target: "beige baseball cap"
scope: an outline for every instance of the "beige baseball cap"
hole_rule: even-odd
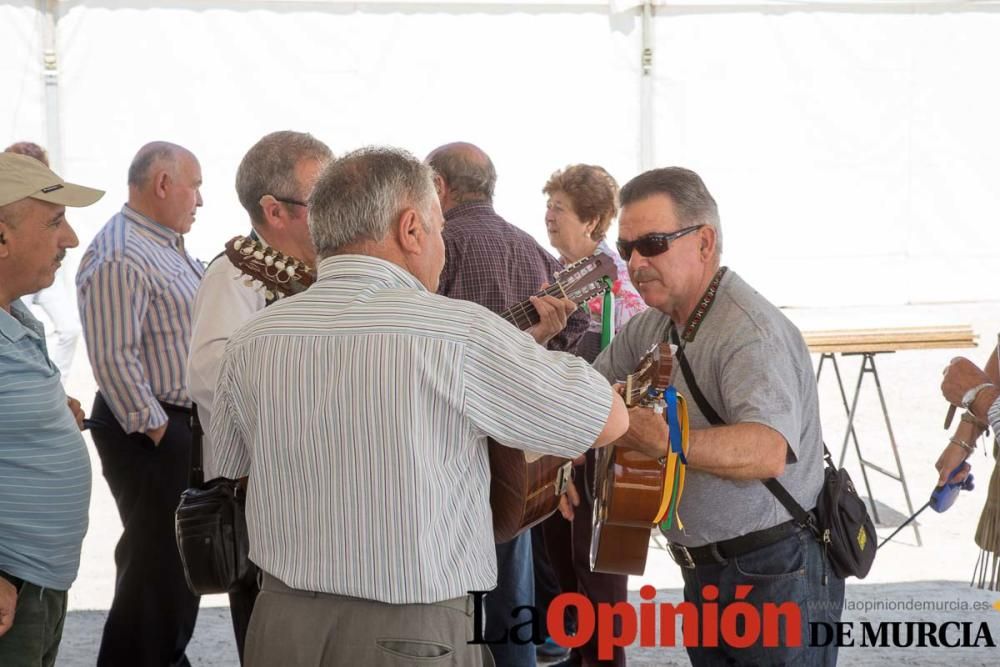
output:
[[[65,206],[78,207],[90,206],[106,194],[102,191],[66,182],[43,164],[33,158],[19,154],[2,152],[0,156],[0,207],[29,197],[47,202]]]

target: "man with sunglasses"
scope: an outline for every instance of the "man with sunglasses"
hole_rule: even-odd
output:
[[[674,167],[645,172],[622,187],[618,246],[636,288],[650,308],[632,319],[594,363],[610,381],[626,377],[652,345],[668,340],[676,346],[673,384],[687,400],[691,423],[684,494],[678,512],[685,529],[664,529],[672,555],[682,569],[686,600],[701,606],[706,585],[718,590],[707,589],[721,616],[726,605],[740,599],[759,609],[765,603],[798,603],[802,613],[802,635],[789,641],[782,628],[778,647],[764,647],[761,642],[740,650],[726,645],[687,649],[693,665],[756,664],[834,665],[837,647],[809,647],[808,621],[839,621],[845,584],[828,568],[822,548],[809,531],[798,524],[762,481],[775,477],[802,508],[813,509],[823,481],[823,447],[815,379],[809,353],[799,330],[774,306],[733,272],[720,265],[722,238],[717,205],[699,176],[690,170]],[[630,410],[630,429],[620,443],[659,458],[668,451],[668,431],[663,416],[643,407]]]
[[[320,173],[333,155],[327,145],[307,133],[280,131],[263,136],[244,156],[235,175],[237,196],[249,216],[253,236],[281,253],[298,258],[310,266],[315,266],[316,254],[309,234],[306,202]],[[225,346],[232,333],[268,304],[263,291],[246,285],[239,271],[221,254],[209,265],[196,295],[192,311],[192,340],[187,362],[188,388],[202,429],[208,433],[215,399],[215,391]],[[254,580],[243,588],[229,594],[231,613],[239,656],[242,660],[246,634],[258,589]],[[205,480],[217,477],[216,455],[210,439],[203,437],[203,449]]]

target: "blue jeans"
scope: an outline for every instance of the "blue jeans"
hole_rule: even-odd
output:
[[[486,637],[497,637],[513,631],[514,626],[531,620],[531,611],[522,611],[512,617],[513,610],[518,606],[534,606],[534,587],[531,532],[527,531],[509,542],[496,545],[497,563],[497,588],[486,595],[484,602]],[[489,646],[497,667],[534,667],[536,663],[536,648],[530,637],[530,626],[518,628],[520,640],[528,643],[520,644],[510,641]]]
[[[798,667],[833,667],[837,660],[837,646],[809,647],[809,622],[835,623],[840,620],[844,598],[844,580],[834,575],[818,542],[809,532],[801,530],[775,543],[731,559],[724,564],[701,565],[691,569],[682,569],[685,599],[699,607],[699,618],[703,618],[703,586],[713,585],[718,588],[718,618],[722,619],[725,607],[736,600],[737,585],[752,585],[752,590],[740,600],[750,603],[759,613],[765,603],[779,604],[786,602],[798,603],[801,613],[801,640],[799,646],[787,646],[784,618],[781,622],[778,647],[765,648],[761,639],[748,648],[734,648],[726,645],[720,629],[719,647],[689,647],[687,651],[693,667],[713,667],[725,665],[794,665]],[[737,627],[741,634],[743,630],[742,618],[738,616]],[[822,583],[825,574],[828,583]]]

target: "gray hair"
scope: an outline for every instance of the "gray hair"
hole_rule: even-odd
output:
[[[291,131],[279,131],[263,136],[244,156],[237,170],[235,185],[239,200],[255,225],[263,225],[266,221],[259,203],[262,197],[269,194],[277,198],[301,199],[309,195],[300,191],[301,186],[296,179],[295,168],[300,161],[308,159],[326,161],[332,157],[332,152],[326,144],[309,134]]]
[[[443,146],[433,151],[426,160],[439,176],[443,179],[450,189],[452,198],[457,203],[479,201],[492,202],[497,178],[496,170],[488,155],[476,146],[466,143],[456,143]]]
[[[426,229],[436,197],[432,169],[409,153],[400,149],[384,147],[364,147],[331,162],[320,177],[309,199],[309,228],[318,256],[324,258],[335,254],[345,247],[366,241],[378,242],[384,239],[405,208],[411,207],[419,209]]]
[[[630,181],[620,190],[619,197],[621,207],[660,194],[669,196],[673,202],[682,228],[703,224],[713,227],[716,232],[716,257],[720,257],[722,250],[722,230],[717,204],[698,174],[691,170],[679,167],[669,167],[646,171]]]
[[[142,146],[133,159],[128,171],[128,186],[140,188],[144,187],[151,175],[152,168],[158,163],[165,162],[175,169],[179,157],[191,152],[176,144],[163,141],[155,141]]]

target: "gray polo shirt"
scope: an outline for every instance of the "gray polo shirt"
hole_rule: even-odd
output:
[[[714,302],[692,341],[686,343],[685,355],[704,397],[727,424],[758,423],[771,427],[784,437],[790,449],[781,483],[806,510],[813,509],[823,481],[823,448],[815,376],[807,346],[796,326],[730,269],[723,278]],[[678,514],[685,530],[672,529],[666,534],[669,540],[688,546],[699,546],[771,527],[792,517],[759,480],[732,481],[689,468]],[[670,318],[658,310],[650,309],[632,318],[593,365],[610,380],[621,380],[636,367],[641,357],[652,345],[666,340]],[[692,398],[678,364],[674,366],[673,383],[687,400],[692,430],[711,427]]]

